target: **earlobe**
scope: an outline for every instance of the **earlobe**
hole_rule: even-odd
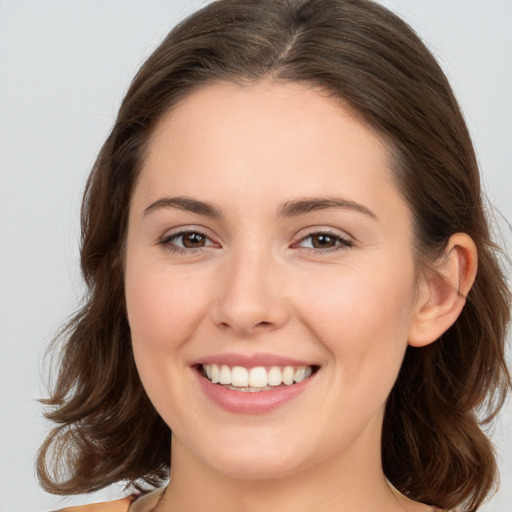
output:
[[[465,304],[467,296],[475,280],[477,269],[477,250],[475,244],[470,236],[464,233],[456,233],[451,237],[443,254],[434,264],[434,268],[425,275],[419,285],[417,308],[409,333],[408,343],[412,346],[419,347],[424,346],[435,341],[448,329],[452,326],[459,316]]]

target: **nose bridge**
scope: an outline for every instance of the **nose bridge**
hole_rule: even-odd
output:
[[[224,327],[230,327],[239,334],[250,334],[254,329],[263,327],[276,328],[283,324],[287,317],[288,306],[285,301],[281,284],[282,272],[280,265],[269,244],[261,243],[254,240],[241,247],[234,248],[224,263],[222,281],[217,298],[218,302],[217,307],[216,322]]]

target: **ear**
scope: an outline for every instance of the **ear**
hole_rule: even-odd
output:
[[[427,345],[438,339],[458,318],[465,304],[467,296],[475,280],[477,269],[477,250],[475,244],[469,235],[462,233],[456,233],[449,239],[446,249],[441,257],[433,263],[433,270],[428,270],[419,284],[418,298],[414,318],[409,331],[408,343],[412,346],[419,347]]]

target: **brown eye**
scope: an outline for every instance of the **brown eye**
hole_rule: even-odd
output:
[[[294,246],[296,247],[308,249],[320,252],[331,252],[328,250],[334,250],[334,251],[348,248],[353,246],[353,242],[349,239],[347,239],[335,233],[325,232],[315,232],[305,237],[298,243]]]
[[[318,249],[322,249],[334,247],[337,243],[337,239],[327,234],[320,233],[311,236],[311,244],[313,248]]]
[[[204,247],[206,244],[206,237],[200,233],[194,232],[186,233],[181,235],[183,247],[192,249],[197,248]]]
[[[212,247],[216,247],[212,240],[206,235],[198,231],[184,231],[173,234],[162,239],[159,244],[169,250],[177,252],[193,251],[195,249],[200,249]]]

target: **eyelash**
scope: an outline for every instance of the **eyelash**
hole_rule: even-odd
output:
[[[208,235],[196,229],[190,229],[171,234],[165,237],[157,244],[174,253],[189,254],[199,252],[208,247],[215,247],[215,244]],[[307,253],[320,254],[331,253],[353,247],[354,243],[350,240],[341,236],[337,233],[327,230],[321,230],[310,233],[291,246],[293,248],[300,248],[300,244],[313,237],[318,236],[325,236],[330,238],[335,242],[334,246],[326,248],[302,247]],[[198,247],[181,247],[172,242],[175,241],[187,235],[198,235],[204,239],[212,243]]]

